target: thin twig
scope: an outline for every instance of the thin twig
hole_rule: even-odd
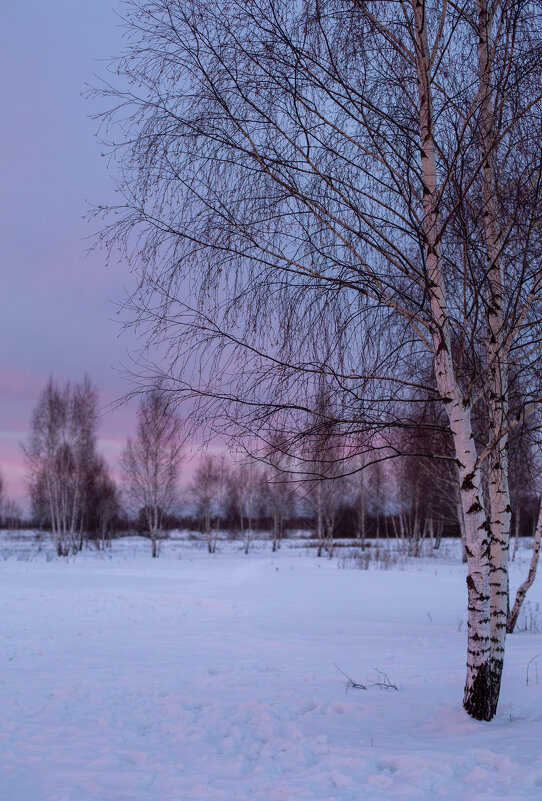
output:
[[[335,667],[343,674],[347,680],[346,687],[346,693],[350,689],[360,689],[365,690],[369,687],[378,687],[381,689],[388,690],[392,689],[397,691],[399,690],[398,686],[391,682],[387,674],[377,668],[372,669],[378,674],[377,681],[367,680],[367,685],[354,681],[351,677],[334,662]]]
[[[360,683],[356,682],[347,674],[335,663],[333,663],[337,669],[345,676],[347,680],[346,687],[346,693],[350,689],[359,689],[366,690],[367,688],[366,686]]]
[[[529,683],[529,669],[531,664],[537,659],[542,656],[542,653],[539,653],[531,658],[527,664],[526,675],[526,685],[530,684]]]

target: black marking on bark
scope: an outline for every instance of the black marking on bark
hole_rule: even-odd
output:
[[[475,500],[467,511],[467,514],[473,514],[478,512],[482,510],[482,507],[480,503],[478,498],[475,499]]]
[[[503,659],[496,658],[492,656],[490,663],[491,700],[491,709],[492,713],[491,718],[495,715],[497,708],[500,693],[501,681],[503,666]]]
[[[475,719],[488,721],[492,719],[495,713],[492,702],[493,698],[493,694],[491,690],[491,672],[489,663],[483,663],[476,671],[473,678],[472,685],[465,688],[463,704],[465,709],[469,715]]]
[[[471,472],[465,476],[462,483],[462,487],[461,487],[463,491],[467,491],[475,489],[473,482],[474,472]]]

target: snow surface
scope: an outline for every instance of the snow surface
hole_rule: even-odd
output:
[[[56,559],[48,546],[0,541],[0,622],[3,646],[0,656],[0,801],[353,801],[447,799],[498,799],[539,801],[542,797],[542,635],[535,631],[509,636],[499,714],[490,724],[473,721],[462,712],[461,701],[466,649],[465,570],[453,553],[455,546],[443,547],[437,557],[397,564],[389,569],[340,569],[346,559],[317,559],[304,548],[285,547],[273,555],[267,543],[245,557],[238,544],[221,543],[221,552],[211,557],[194,542],[165,543],[161,559],[151,560],[148,543],[133,539],[114,543],[111,555],[89,550],[70,560]],[[382,670],[400,690],[346,690],[345,679],[334,663],[357,682],[374,681]],[[540,579],[530,592],[530,625],[537,630],[537,605],[542,599]],[[526,573],[528,552],[512,568],[512,590]]]

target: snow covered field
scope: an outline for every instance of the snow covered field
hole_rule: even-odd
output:
[[[3,646],[0,655],[0,801],[346,801],[448,799],[542,800],[542,633],[524,632],[509,637],[499,715],[491,723],[474,722],[463,713],[461,703],[466,647],[465,570],[456,557],[456,544],[443,546],[437,557],[379,570],[340,569],[342,558],[317,560],[307,549],[287,547],[273,555],[267,543],[245,557],[238,544],[226,544],[213,558],[192,542],[166,543],[160,560],[150,560],[148,543],[134,539],[116,542],[110,555],[90,550],[69,561],[56,559],[48,546],[38,553],[36,543],[0,541],[0,622]],[[377,680],[377,667],[400,689],[345,690],[345,679],[334,663],[359,683]],[[542,580],[538,579],[530,594],[530,611],[523,624],[538,629],[536,604],[542,602]],[[512,592],[526,573],[527,551],[511,569]]]

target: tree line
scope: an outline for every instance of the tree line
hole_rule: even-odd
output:
[[[317,555],[332,555],[336,538],[355,538],[363,548],[367,539],[399,538],[407,541],[411,553],[418,555],[424,539],[437,548],[443,536],[460,536],[465,547],[466,541],[453,459],[434,459],[437,454],[452,456],[449,434],[435,426],[433,404],[413,412],[412,426],[399,432],[397,440],[365,450],[363,455],[350,451],[333,424],[308,428],[296,457],[277,439],[238,465],[224,454],[199,453],[189,486],[181,490],[179,481],[182,463],[187,454],[187,429],[166,394],[156,389],[144,395],[139,404],[136,436],[128,439],[120,462],[121,481],[118,487],[104,458],[97,452],[98,392],[87,376],[79,383],[59,385],[51,376],[39,399],[31,419],[31,432],[24,446],[33,526],[50,530],[59,556],[77,552],[90,542],[102,548],[123,532],[136,531],[150,537],[152,557],[158,557],[162,540],[172,528],[187,528],[200,534],[210,553],[215,553],[220,536],[239,537],[247,553],[252,539],[264,532],[270,535],[274,551],[289,531],[303,529],[312,531],[317,543]],[[514,473],[512,517],[516,536],[532,535],[537,518],[539,467],[533,439],[526,435],[516,440],[510,456],[516,466]],[[25,524],[20,515],[16,519],[8,502],[1,506],[5,527]],[[320,395],[316,406],[331,402]],[[390,459],[398,451],[402,458]],[[380,456],[371,462],[369,454]]]

